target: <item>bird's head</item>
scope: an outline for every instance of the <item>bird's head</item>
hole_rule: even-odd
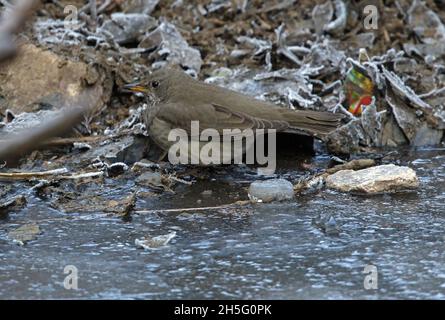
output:
[[[171,94],[174,89],[175,84],[179,82],[183,77],[188,77],[184,72],[177,70],[166,68],[162,68],[164,69],[157,70],[150,74],[150,75],[140,82],[124,85],[124,90],[136,93],[142,93],[144,96],[157,98],[157,100],[162,101],[166,101]]]

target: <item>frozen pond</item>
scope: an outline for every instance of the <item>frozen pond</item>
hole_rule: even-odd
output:
[[[421,184],[417,192],[372,196],[345,194],[325,190],[316,194],[301,196],[290,202],[254,205],[244,209],[178,213],[156,213],[133,216],[125,221],[120,218],[58,212],[42,198],[28,198],[28,207],[0,219],[0,299],[20,298],[173,299],[231,298],[282,299],[331,299],[380,298],[445,299],[445,148],[400,151],[393,162],[408,165],[417,171]],[[175,208],[218,205],[246,198],[247,181],[230,180],[230,174],[226,179],[179,186],[176,195],[168,194],[138,200],[136,209]],[[35,240],[22,247],[11,242],[7,237],[7,233],[18,226],[34,221],[38,224],[43,233]],[[176,230],[177,235],[168,246],[155,250],[137,249],[133,241],[145,235],[162,235]],[[339,236],[329,236],[313,225],[312,220],[318,214],[332,213],[340,229]],[[68,290],[63,287],[64,269],[69,264],[78,269],[78,290]],[[364,286],[364,267],[370,265],[377,267],[378,288],[366,290]],[[327,157],[320,156],[311,160],[317,165],[325,163]],[[202,190],[212,190],[212,197],[201,196]],[[130,184],[121,186],[122,190],[134,186]]]

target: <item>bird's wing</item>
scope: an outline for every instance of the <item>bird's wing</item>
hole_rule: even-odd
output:
[[[244,129],[248,128],[253,130],[260,129],[274,129],[277,131],[282,131],[287,129],[289,125],[286,121],[274,120],[270,120],[262,118],[252,116],[242,112],[233,111],[228,108],[221,105],[215,104],[211,104],[214,108],[218,118],[218,123],[222,124],[222,128],[226,127],[231,129],[230,125],[236,128]]]
[[[216,129],[220,135],[227,134],[222,130],[227,129],[241,129],[239,130],[251,129],[254,131],[258,129],[274,129],[277,131],[283,131],[289,128],[289,124],[285,121],[274,120],[270,120],[254,117],[242,112],[233,111],[226,107],[216,104],[208,104],[189,106],[185,107],[177,103],[170,103],[162,106],[156,117],[167,122],[174,128],[180,128],[185,130],[191,135],[191,121],[199,121],[199,127],[200,131],[207,129]]]

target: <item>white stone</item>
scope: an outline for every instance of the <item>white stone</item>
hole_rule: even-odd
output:
[[[259,181],[255,181],[250,185],[248,195],[250,199],[259,202],[266,202],[286,200],[293,199],[294,195],[293,186],[290,182],[284,179],[270,179],[272,180]]]

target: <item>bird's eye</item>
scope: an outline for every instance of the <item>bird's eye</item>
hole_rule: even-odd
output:
[[[157,81],[153,81],[152,80],[151,85],[153,88],[157,88],[159,86],[159,82]]]

